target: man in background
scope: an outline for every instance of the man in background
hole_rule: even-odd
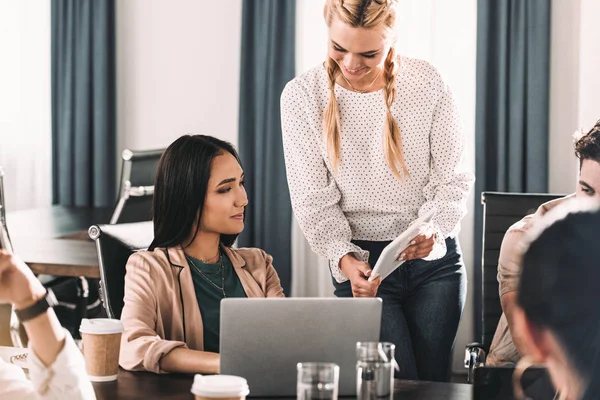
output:
[[[576,193],[546,203],[540,206],[535,214],[529,215],[510,227],[504,236],[501,247],[498,265],[498,276],[500,296],[503,312],[491,345],[489,354],[485,365],[492,366],[507,364],[516,364],[521,357],[527,352],[523,334],[515,326],[514,319],[519,278],[521,271],[523,252],[523,242],[525,234],[535,222],[549,210],[572,197],[594,197],[600,199],[600,119],[587,134],[578,134],[575,139],[575,153],[580,162],[580,170]]]

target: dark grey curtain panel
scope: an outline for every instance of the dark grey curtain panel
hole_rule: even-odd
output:
[[[115,171],[116,165],[116,116],[115,31],[115,0],[51,0],[51,71],[53,171],[53,203],[61,205],[95,207],[114,205],[116,193]]]
[[[551,0],[478,0],[477,43],[476,128],[475,238],[475,338],[481,338],[482,286],[481,266],[482,254],[481,242],[483,217],[480,194],[484,191],[532,192],[546,192],[548,187],[548,141],[551,10]]]
[[[240,246],[260,247],[273,256],[274,264],[286,294],[290,296],[291,280],[291,232],[292,212],[287,183],[283,151],[280,115],[280,97],[285,84],[295,76],[295,26],[296,0],[244,0],[242,15],[242,36],[239,121],[239,149],[246,176],[249,204],[247,209],[246,226],[238,240]]]

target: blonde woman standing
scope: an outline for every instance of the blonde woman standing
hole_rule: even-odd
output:
[[[281,97],[283,140],[288,180],[294,213],[313,250],[329,260],[336,297],[381,297],[383,301],[381,340],[395,342],[401,378],[443,381],[447,379],[451,354],[466,295],[466,277],[457,237],[461,220],[466,213],[466,199],[475,177],[463,164],[464,141],[459,116],[450,90],[433,66],[424,61],[398,56],[395,51],[397,12],[397,0],[327,0],[324,14],[329,30],[328,56],[326,61],[288,83]],[[397,257],[408,261],[384,280],[367,281],[373,266],[385,246],[405,230],[410,223],[433,208],[437,209],[432,226],[414,239],[411,245]]]

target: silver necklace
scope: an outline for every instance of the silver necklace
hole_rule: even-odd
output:
[[[192,258],[190,258],[187,254],[185,255],[189,262],[191,262],[195,269],[197,270],[204,275],[209,276],[214,276],[218,275],[221,271],[223,266],[222,260],[223,259],[219,258],[219,268],[216,272],[210,273],[206,273],[199,270]],[[201,259],[197,259],[199,260],[205,264],[211,264]]]
[[[220,249],[219,251],[218,249],[218,253],[214,256],[208,259],[203,259],[199,258],[197,259],[206,264],[212,263],[210,262],[215,259],[221,255]]]
[[[219,286],[212,281],[209,277],[209,274],[203,272],[197,267],[195,263],[190,257],[186,255],[186,258],[190,261],[192,265],[200,274],[206,280],[213,286],[219,290],[222,294],[224,299],[226,298],[224,278],[224,271],[223,258],[221,254],[220,261],[220,265],[219,269],[216,273],[210,274],[211,277],[221,272],[221,286]]]
[[[360,90],[355,88],[351,83],[345,76],[342,71],[340,71],[342,77],[351,88],[351,89],[355,92],[363,94],[368,93],[371,88],[379,76],[381,72],[381,68],[371,83],[367,88]],[[340,68],[341,69],[341,65]]]

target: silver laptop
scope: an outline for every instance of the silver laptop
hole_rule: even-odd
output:
[[[379,341],[382,301],[378,298],[361,299],[347,298],[309,298],[231,299],[221,300],[220,347],[220,374],[238,375],[247,379],[250,389],[250,396],[296,396],[296,366],[298,362],[333,362],[340,366],[339,396],[356,395],[356,343],[360,341]]]

